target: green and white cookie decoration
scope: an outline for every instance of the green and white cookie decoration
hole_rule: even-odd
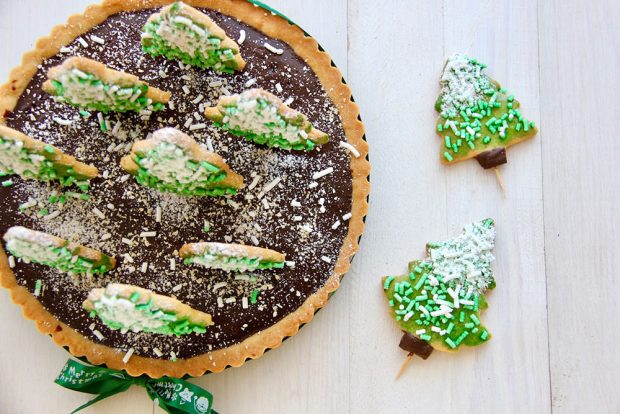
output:
[[[98,174],[98,170],[93,166],[82,163],[53,146],[31,138],[20,132],[0,124],[0,177],[15,174],[25,179],[31,179],[46,182],[57,182],[64,186],[76,185],[86,192],[89,188],[89,180],[95,178]],[[12,181],[3,181],[3,185],[11,185]]]
[[[235,244],[230,244],[211,242],[201,242],[197,243],[191,243],[183,245],[179,253],[185,264],[195,264],[212,269],[219,269],[229,272],[241,272],[258,270],[277,269],[283,268],[285,264],[285,255],[276,251],[264,248]]]
[[[111,69],[99,62],[86,58],[77,56],[66,59],[61,65],[51,68],[48,73],[48,79],[43,85],[43,90],[52,95],[58,101],[89,110],[99,111],[103,113],[113,112],[142,111],[157,111],[163,109],[171,96],[170,92],[163,91],[149,85],[133,75]]]
[[[423,348],[428,345],[434,349],[448,352],[457,350],[463,346],[477,346],[489,340],[491,335],[481,321],[479,312],[488,307],[484,294],[487,290],[496,287],[491,267],[494,257],[491,252],[494,246],[495,230],[492,218],[466,225],[462,234],[455,238],[446,241],[427,244],[427,257],[421,261],[414,261],[409,264],[409,273],[405,275],[384,277],[382,283],[392,316],[405,333],[400,346],[410,352],[410,356],[415,353],[426,358],[432,350],[427,351]],[[403,342],[409,342],[409,347],[402,346]],[[419,353],[421,349],[425,356]]]
[[[226,96],[221,96],[216,107],[207,108],[204,115],[213,121],[215,125],[247,140],[255,143],[290,150],[312,150],[317,146],[329,142],[329,135],[313,127],[305,115],[287,106],[276,96],[262,89],[250,89],[236,95]]]
[[[233,172],[220,156],[201,147],[193,138],[174,128],[163,128],[154,132],[151,138],[134,143],[130,154],[121,159],[121,167],[131,174],[135,176],[137,182],[142,185],[166,192],[171,192],[188,196],[220,196],[234,194],[243,186],[243,177]]]
[[[216,71],[230,73],[244,69],[245,63],[239,52],[239,45],[233,40],[205,14],[181,2],[177,2],[171,5],[164,7],[161,11],[150,16],[141,35],[143,51],[153,56],[163,56],[168,59],[177,59],[186,64],[202,68],[212,68]]]
[[[527,119],[519,110],[520,103],[504,88],[485,73],[486,65],[477,60],[464,55],[456,54],[447,59],[440,82],[441,91],[434,108],[441,114],[436,129],[442,140],[441,159],[446,165],[475,157],[484,169],[492,168],[507,162],[505,149],[533,137],[537,132],[534,122]]]
[[[173,298],[157,294],[149,290],[129,285],[114,283],[104,288],[97,288],[90,291],[87,299],[83,304],[84,309],[90,312],[91,317],[97,317],[109,328],[113,330],[119,330],[123,333],[132,332],[144,332],[157,334],[181,336],[194,333],[199,334],[205,333],[208,326],[213,324],[211,315],[194,309]]]
[[[110,257],[99,251],[67,241],[49,234],[32,230],[22,227],[10,227],[4,235],[5,247],[9,253],[27,263],[31,262],[49,266],[70,274],[83,275],[93,275],[102,274],[115,267],[116,262],[114,258]]]

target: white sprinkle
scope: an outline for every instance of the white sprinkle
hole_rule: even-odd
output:
[[[441,329],[440,328],[436,326],[432,326],[431,329],[431,331],[438,333],[442,332],[441,331]]]
[[[316,187],[318,186],[318,182],[314,181],[310,183],[308,187],[309,188],[311,189]]]
[[[302,221],[303,217],[302,219],[302,216],[295,215],[297,216],[293,216],[292,219],[293,221],[298,222],[298,221]]]
[[[227,286],[227,282],[217,282],[219,283],[215,283],[212,290],[215,292],[217,290],[223,287],[225,287]]]
[[[246,38],[246,33],[244,29],[240,30],[239,37],[237,43],[240,45],[244,42]]]
[[[169,260],[170,268],[171,270],[175,270],[176,268],[176,262],[174,258],[170,258]]]
[[[174,102],[171,99],[168,103],[169,108],[172,110],[176,109],[175,108]]]
[[[114,135],[117,135],[121,127],[121,121],[117,121],[111,132],[113,136]]]
[[[193,104],[197,104],[201,102],[203,100],[204,96],[201,94],[197,96],[192,102]]]
[[[143,262],[141,267],[141,271],[142,273],[146,273],[148,269],[148,262]]]
[[[283,91],[283,89],[280,83],[276,83],[276,85],[275,86],[278,93],[282,93]]]
[[[222,93],[223,94],[227,96],[231,95],[231,92],[225,87],[221,87],[221,89],[220,89]]]
[[[253,190],[261,179],[262,177],[258,175],[256,175],[253,180],[248,187],[249,190]]]
[[[213,81],[209,83],[209,87],[213,88],[222,86],[223,82],[218,80],[217,81]]]
[[[338,220],[332,225],[332,229],[334,230],[337,229],[340,225],[342,223]]]
[[[230,199],[227,199],[226,201],[228,205],[234,208],[235,210],[239,208],[239,204],[234,201]]]
[[[194,118],[198,121],[201,119],[201,116],[196,110],[193,114]]]
[[[461,299],[460,302],[461,304],[469,306],[473,306],[474,304],[474,302],[470,300]]]
[[[14,268],[15,266],[15,260],[14,255],[13,257],[12,255],[8,257],[8,261],[9,265],[10,268]]]
[[[289,105],[293,103],[294,99],[293,97],[291,97],[287,98],[284,102],[284,104],[288,106]]]
[[[53,219],[59,216],[61,211],[57,210],[45,216],[44,215],[43,220],[48,221]]]
[[[326,198],[320,197],[318,201],[319,205],[324,205],[325,199]]]
[[[92,211],[97,217],[101,219],[105,219],[105,215],[96,207],[94,207]]]
[[[185,74],[181,76],[181,79],[188,81],[191,81],[192,79],[191,75]]]
[[[139,237],[145,237],[143,238],[150,237],[156,237],[156,231],[145,231],[141,232]]]
[[[300,207],[303,205],[300,202],[294,199],[292,200],[290,205],[293,207]]]
[[[91,35],[90,38],[92,41],[103,45],[105,42],[106,41],[102,38],[95,35]]]
[[[125,355],[122,360],[124,364],[127,364],[130,359],[132,356],[134,352],[134,348],[133,347],[129,349]]]
[[[344,148],[351,152],[356,158],[360,158],[360,154],[358,150],[352,145],[346,142],[342,141],[340,141],[339,146],[342,148]]]
[[[259,199],[276,186],[281,180],[281,178],[279,177],[277,177],[265,186],[258,195],[258,197]]]
[[[158,357],[159,357],[163,356],[163,353],[158,349],[160,348],[153,348],[153,353]]]
[[[217,300],[218,308],[222,308],[224,307],[224,303],[221,297],[218,297]]]
[[[156,206],[155,217],[157,223],[161,222],[162,215],[162,211],[160,205]]]
[[[60,125],[67,126],[73,125],[71,120],[67,120],[57,117],[53,117],[53,120]]]
[[[109,152],[113,152],[115,147],[115,145],[116,144],[112,143],[107,147],[107,151]]]
[[[92,331],[95,336],[101,341],[101,340],[105,339],[105,338],[101,332],[97,330],[94,330]]]
[[[79,37],[78,36],[77,40],[82,46],[86,48],[86,47],[90,46],[88,44],[83,38]]]
[[[280,49],[273,46],[266,42],[265,41],[264,46],[265,48],[271,52],[279,55],[283,54],[283,49]]]
[[[270,207],[270,206],[266,198],[263,198],[261,201],[265,209],[269,209]]]
[[[174,351],[170,351],[171,360],[175,361],[177,359],[176,354]]]
[[[343,221],[347,221],[348,220],[352,217],[352,213],[350,212],[342,216]]]
[[[289,267],[294,268],[295,266],[295,261],[285,261],[285,264]]]
[[[124,148],[125,144],[123,143],[119,143],[118,146],[117,144],[113,150],[115,152],[117,152]]]
[[[301,229],[307,233],[311,233],[313,231],[312,227],[308,224],[304,224],[306,225],[301,226]]]
[[[184,127],[187,128],[192,124],[193,120],[190,116],[189,119],[188,117],[184,124]]]
[[[416,330],[415,333],[415,334],[419,336],[420,335],[425,334],[426,330],[424,329],[418,329],[420,330]]]
[[[191,92],[190,91],[187,85],[184,85],[182,88],[183,91],[185,95],[187,95]]]
[[[326,262],[327,263],[331,263],[332,260],[330,260],[332,259],[326,256],[322,256],[321,259],[322,260]]]
[[[426,315],[428,316],[429,315],[429,311],[427,310],[425,306],[421,306],[420,305],[419,310],[422,312]]]
[[[177,284],[179,285],[174,286],[172,289],[173,292],[177,292],[181,289],[183,285],[181,284]]]
[[[206,143],[208,151],[213,152],[214,152],[214,149],[211,138],[207,138]]]
[[[403,321],[407,322],[405,321],[407,321],[414,315],[413,311],[410,311],[404,316]]]
[[[64,46],[60,48],[59,52],[62,53],[70,53],[71,51],[71,49],[67,47]]]
[[[251,236],[251,240],[254,245],[257,246],[259,245],[259,241],[256,236]]]
[[[235,297],[229,297],[224,300],[226,304],[233,303],[237,302]]]
[[[245,309],[249,308],[248,307],[248,301],[247,297],[242,297],[242,307]]]
[[[110,210],[114,210],[115,208],[114,204],[110,203],[109,203],[105,206]]]
[[[333,173],[333,167],[328,167],[328,168],[313,174],[312,178],[315,180],[316,180],[325,176],[329,174]]]
[[[207,125],[204,123],[200,123],[198,124],[194,124],[189,127],[190,132],[191,131],[205,129]]]
[[[247,88],[248,88],[255,84],[256,83],[256,79],[254,78],[252,78],[245,82],[244,86]]]
[[[132,263],[134,262],[134,260],[132,256],[129,253],[125,253],[123,256],[125,260],[125,262]]]

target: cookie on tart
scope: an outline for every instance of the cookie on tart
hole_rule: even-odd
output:
[[[229,272],[241,272],[257,270],[276,269],[283,268],[285,264],[285,255],[279,252],[269,249],[238,244],[231,244],[212,242],[197,242],[183,245],[179,251],[179,255],[183,258],[185,264],[195,264],[212,269],[219,269]]]
[[[88,58],[76,57],[67,58],[61,65],[51,68],[48,72],[48,79],[43,85],[43,90],[52,95],[57,101],[62,102],[85,109],[99,111],[105,113],[149,110],[154,111],[161,110],[171,97],[170,92],[163,91],[149,85],[136,76],[109,68],[104,64]]]
[[[130,155],[125,156],[121,161],[121,165],[124,170],[135,176],[137,183],[162,191],[177,193],[182,195],[209,196],[218,196],[235,193],[243,184],[243,177],[233,172],[220,156],[203,148],[192,138],[186,134],[174,128],[164,128],[154,132],[151,138],[134,143]]]
[[[317,145],[326,144],[329,140],[329,135],[313,127],[305,115],[287,106],[276,96],[262,89],[250,89],[236,95],[226,96],[221,96],[216,107],[208,107],[205,111],[205,116],[211,120],[219,127],[255,143],[284,149],[305,150],[312,150]]]

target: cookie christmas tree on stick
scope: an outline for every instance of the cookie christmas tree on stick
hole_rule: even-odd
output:
[[[403,349],[409,352],[407,359],[398,374],[397,379],[414,354],[426,360],[434,349],[446,352],[455,352],[462,346],[475,346],[486,342],[491,336],[480,320],[480,311],[488,306],[483,293],[495,287],[491,266],[494,257],[491,252],[494,246],[495,233],[493,219],[486,220],[466,225],[462,234],[455,238],[447,241],[427,244],[427,257],[421,261],[414,261],[409,264],[409,273],[401,276],[388,276],[383,278],[383,288],[390,307],[390,313],[404,333],[399,345]]]
[[[484,72],[486,65],[464,55],[457,54],[450,57],[446,62],[440,82],[442,89],[434,107],[440,114],[436,129],[444,144],[441,150],[441,160],[447,165],[475,157],[484,169],[494,168],[502,191],[504,187],[497,167],[507,162],[506,148],[533,137],[537,132],[535,123],[525,118],[518,109],[520,105],[514,96]]]

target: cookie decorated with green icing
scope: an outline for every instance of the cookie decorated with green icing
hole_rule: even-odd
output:
[[[10,227],[4,235],[5,247],[10,254],[24,261],[46,265],[71,274],[86,275],[102,274],[115,267],[116,262],[114,258],[96,250],[70,242],[64,239],[45,233],[36,231],[22,227]]]
[[[513,95],[485,73],[486,65],[468,56],[457,54],[447,59],[440,82],[441,91],[434,108],[441,114],[436,129],[443,141],[441,152],[441,159],[444,163],[449,164],[476,157],[483,168],[492,168],[507,162],[505,149],[533,137],[537,132],[534,122],[526,118],[519,109],[520,104]]]
[[[15,174],[25,179],[31,179],[46,182],[57,182],[64,186],[76,185],[86,192],[89,187],[89,180],[95,178],[98,174],[97,168],[78,161],[73,157],[64,153],[59,149],[53,146],[34,139],[16,130],[0,125],[0,177]]]
[[[250,89],[236,95],[220,97],[217,107],[206,108],[205,116],[213,121],[215,125],[238,136],[244,137],[247,141],[288,150],[312,150],[317,146],[329,142],[329,135],[317,129],[310,123],[305,115],[287,106],[276,96],[262,89]]]
[[[180,256],[184,259],[185,264],[195,264],[212,269],[221,269],[228,272],[240,272],[271,269],[280,269],[284,267],[285,263],[285,255],[274,250],[258,247],[235,244],[230,244],[211,242],[201,242],[197,243],[191,243],[183,245],[179,252]]]
[[[220,156],[201,147],[193,138],[174,128],[164,128],[154,132],[151,138],[135,142],[129,155],[125,156],[121,161],[121,167],[134,176],[138,183],[161,191],[190,196],[220,196],[235,193],[243,184],[243,177],[233,172]]]
[[[402,330],[429,344],[435,349],[448,352],[457,350],[462,346],[476,346],[488,341],[491,336],[487,329],[481,322],[480,311],[488,307],[484,292],[495,287],[495,283],[491,267],[494,257],[491,252],[494,246],[495,230],[492,218],[466,225],[462,234],[455,238],[446,241],[427,244],[427,256],[424,260],[414,261],[409,264],[409,273],[401,276],[388,276],[383,278],[383,287],[390,309],[390,313]]]
[[[163,91],[149,85],[134,75],[112,69],[101,63],[91,59],[76,56],[68,58],[60,65],[51,68],[48,72],[48,79],[43,85],[43,90],[54,96],[56,101],[86,109],[106,113],[111,112],[146,111],[150,112],[161,110],[170,99],[170,92]]]
[[[157,294],[149,290],[129,285],[114,283],[104,288],[97,288],[90,291],[87,299],[83,304],[84,309],[90,312],[91,317],[97,317],[108,327],[113,330],[119,330],[123,333],[130,332],[144,332],[157,334],[181,336],[194,333],[199,334],[205,333],[208,326],[213,324],[211,315],[194,309],[173,298]]]
[[[153,56],[163,56],[168,59],[176,59],[186,64],[202,68],[212,68],[217,71],[231,73],[242,70],[245,66],[245,62],[239,52],[239,46],[235,41],[228,37],[224,31],[205,14],[181,2],[177,2],[163,8],[157,13],[151,15],[143,29],[141,37],[142,47],[145,52]]]

